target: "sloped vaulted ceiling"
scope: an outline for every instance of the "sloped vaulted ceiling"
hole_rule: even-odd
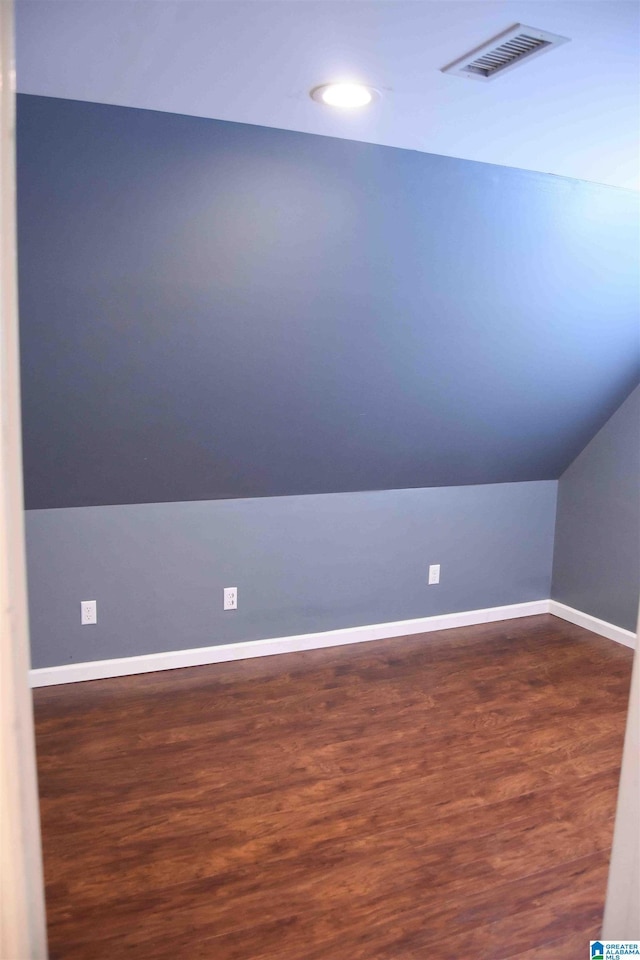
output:
[[[629,191],[541,174],[388,147],[243,124],[24,95],[18,109],[19,243],[26,495],[31,508],[482,483],[556,478],[639,381],[637,196]]]
[[[26,499],[30,507],[257,496],[557,478],[639,380],[638,195],[612,185],[630,185],[638,173],[638,7],[632,3],[548,0],[391,2],[148,0],[17,0],[18,119],[19,243]],[[486,85],[441,74],[440,68],[517,21],[570,37],[569,43]],[[324,110],[308,98],[309,87],[347,74],[377,85],[383,94],[372,111],[347,115]]]

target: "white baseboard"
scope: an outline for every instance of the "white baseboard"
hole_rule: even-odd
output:
[[[236,660],[336,646],[422,633],[549,613],[549,600],[535,601],[450,614],[271,639],[264,639],[175,651],[34,669],[30,671],[31,686],[36,687],[107,678]]]
[[[264,639],[144,655],[34,669],[30,671],[31,687],[37,687],[100,679],[288,653],[411,635],[549,613],[629,647],[635,647],[635,634],[553,600],[539,600],[528,602],[443,615],[278,638]]]
[[[636,634],[556,601],[550,599],[548,612],[556,616],[628,647],[634,648],[636,644]]]

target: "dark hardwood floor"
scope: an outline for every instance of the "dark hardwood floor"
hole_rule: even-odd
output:
[[[408,638],[254,660],[35,690],[35,703],[51,960],[452,960],[541,960],[585,960],[589,940],[600,933],[631,667],[632,651],[546,615]]]

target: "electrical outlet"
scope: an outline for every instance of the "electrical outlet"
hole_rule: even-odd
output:
[[[428,583],[430,585],[438,584],[440,581],[440,564],[433,564],[429,566]]]
[[[223,590],[223,608],[225,611],[230,610],[237,610],[237,587],[225,587]]]
[[[97,623],[97,602],[94,600],[81,601],[81,625],[89,625]]]

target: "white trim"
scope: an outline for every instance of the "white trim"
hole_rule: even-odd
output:
[[[78,663],[30,670],[31,687],[37,687],[77,682],[260,657],[411,635],[549,613],[629,647],[635,647],[636,635],[628,631],[552,600],[540,600],[516,604],[386,623],[339,629],[331,631],[275,638],[262,639],[136,656]]]
[[[549,613],[628,647],[634,648],[636,644],[636,634],[554,600],[549,600]]]
[[[640,897],[640,658],[634,656],[626,730],[618,795],[617,808],[602,931],[602,939],[620,939],[631,940],[640,938],[640,914],[638,910]],[[639,612],[637,631],[640,635],[640,616]]]
[[[23,508],[16,255],[15,78],[13,7],[11,0],[0,1],[0,892],[0,957],[15,960],[44,960],[47,955],[46,925],[32,700],[29,688],[29,648]]]
[[[541,600],[517,604],[401,621],[341,629],[324,632],[211,646],[179,651],[164,652],[138,656],[71,664],[31,670],[31,686],[36,687],[99,679],[222,662],[329,647],[421,633],[542,614],[549,612],[549,600]]]

